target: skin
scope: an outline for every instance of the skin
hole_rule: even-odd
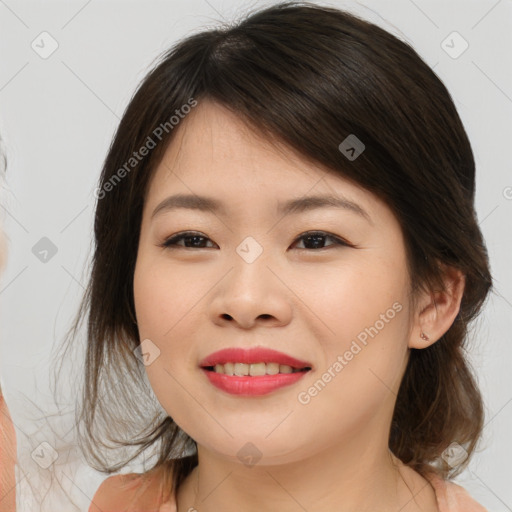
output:
[[[16,498],[15,490],[16,484],[15,474],[16,454],[16,438],[15,431],[7,404],[0,389],[0,512],[11,512],[15,510]]]
[[[16,484],[15,475],[16,453],[16,437],[14,427],[7,404],[0,388],[0,512],[11,512],[15,510],[16,504],[16,499],[15,488]],[[7,261],[6,240],[1,224],[0,226],[0,275],[3,271]]]
[[[386,204],[368,191],[283,146],[266,142],[224,107],[206,101],[199,104],[181,124],[151,180],[144,208],[134,280],[135,307],[141,341],[148,338],[161,352],[145,369],[158,401],[177,424],[197,442],[199,463],[179,489],[177,500],[179,512],[194,508],[200,512],[278,510],[283,511],[437,511],[434,491],[426,480],[392,456],[388,449],[389,429],[396,397],[411,348],[424,348],[439,339],[452,323],[458,311],[465,281],[459,272],[446,269],[446,291],[419,295],[416,309],[412,308],[404,242],[398,221]],[[313,369],[298,382],[261,397],[232,396],[211,385],[198,365],[205,356],[222,348],[267,346],[312,363]],[[364,330],[397,302],[403,307],[308,404],[299,403],[298,394],[308,390]],[[349,210],[325,208],[299,214],[277,215],[277,201],[328,192],[348,198],[366,210],[372,222]],[[152,212],[162,200],[176,192],[212,196],[225,202],[227,215],[181,209],[162,212],[151,219]],[[264,251],[253,263],[247,263],[235,250],[248,235],[254,238]],[[297,237],[310,230],[324,231],[349,241],[355,247],[336,245],[332,238],[319,238],[317,246]],[[160,246],[173,234],[191,230],[205,237],[198,245],[183,240],[172,249]],[[261,452],[261,459],[251,467],[242,463],[236,453],[250,441]],[[429,334],[429,342],[420,338],[421,330]]]

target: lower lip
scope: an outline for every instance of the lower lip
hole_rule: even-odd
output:
[[[310,371],[304,371],[286,374],[282,374],[259,376],[232,376],[218,373],[202,368],[210,382],[216,387],[224,391],[235,395],[258,396],[267,394],[277,389],[293,384],[301,379],[306,374]]]

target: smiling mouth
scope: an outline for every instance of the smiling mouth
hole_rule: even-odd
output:
[[[269,363],[252,363],[250,364],[231,362],[223,364],[217,364],[214,366],[203,366],[205,370],[230,376],[251,377],[266,376],[304,372],[311,370],[311,367],[295,368],[294,367],[273,362]]]

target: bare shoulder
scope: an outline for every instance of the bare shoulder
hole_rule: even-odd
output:
[[[157,512],[162,503],[164,487],[163,484],[163,471],[160,467],[146,473],[135,473],[115,475],[111,476],[104,480],[98,488],[93,498],[88,512]]]

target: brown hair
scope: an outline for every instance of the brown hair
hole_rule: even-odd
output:
[[[411,298],[421,289],[441,290],[444,264],[462,270],[466,283],[459,313],[449,330],[435,343],[422,350],[412,349],[396,402],[388,445],[394,455],[422,474],[431,469],[445,476],[458,474],[468,462],[484,427],[482,398],[465,356],[468,324],[477,316],[492,286],[487,253],[474,211],[475,167],[471,146],[448,90],[412,47],[384,30],[347,12],[303,2],[288,2],[257,11],[234,25],[210,29],[185,38],[166,53],[141,83],[122,118],[105,161],[100,180],[95,219],[95,249],[91,277],[73,331],[88,312],[85,378],[80,424],[84,424],[83,449],[90,464],[104,472],[116,472],[152,446],[157,458],[151,469],[167,468],[176,489],[197,462],[196,443],[158,406],[147,383],[144,366],[134,352],[140,342],[134,308],[133,280],[142,214],[148,183],[173,135],[169,121],[184,105],[209,100],[228,108],[264,137],[280,142],[381,197],[397,216],[404,234],[412,286]],[[365,151],[351,162],[339,151],[340,142],[353,133],[365,144]],[[440,456],[453,441],[459,443],[470,456],[453,468]],[[129,169],[125,163],[163,126],[155,148]],[[115,462],[109,461],[106,439],[118,446],[137,448]]]

